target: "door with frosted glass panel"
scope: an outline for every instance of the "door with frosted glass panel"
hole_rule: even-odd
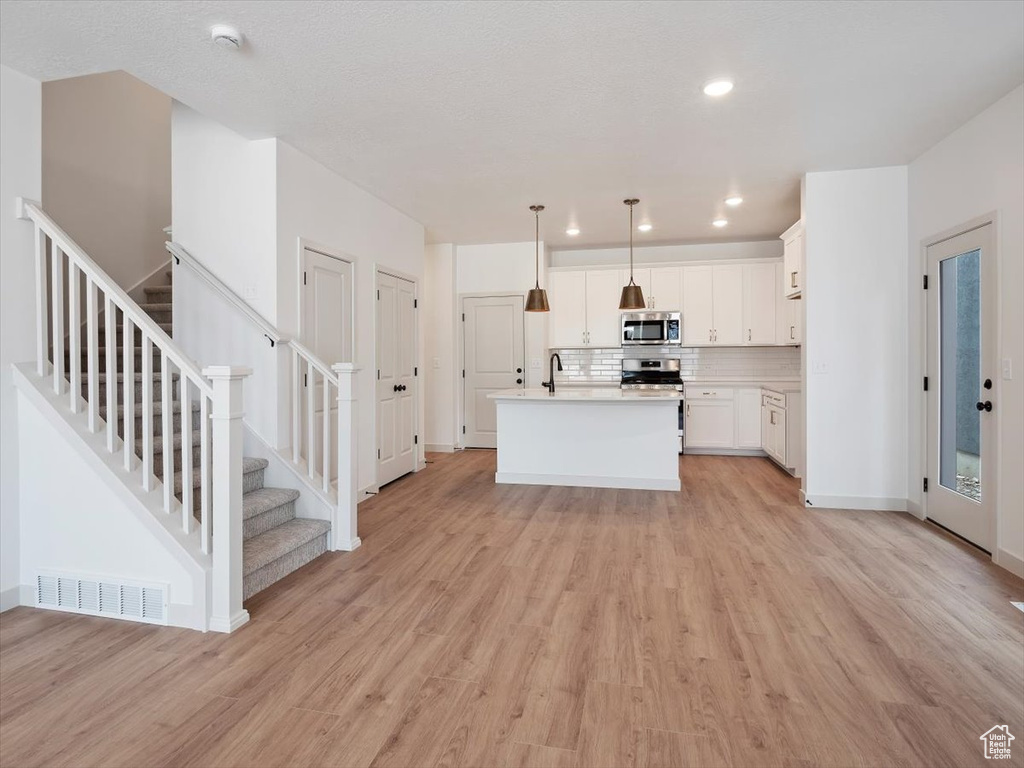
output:
[[[991,553],[994,544],[994,517],[995,415],[999,406],[995,373],[995,335],[994,256],[991,223],[927,247],[928,384],[927,403],[928,485],[925,501],[926,517]]]

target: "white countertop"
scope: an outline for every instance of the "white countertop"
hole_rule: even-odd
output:
[[[678,401],[682,396],[682,392],[663,390],[650,391],[624,390],[608,387],[586,388],[575,387],[571,388],[557,388],[553,394],[546,389],[514,389],[499,391],[487,396],[492,399],[507,401],[584,402],[592,402],[631,404],[653,404],[668,401]]]
[[[711,381],[684,381],[684,387],[692,389],[713,387],[757,389],[766,389],[781,393],[800,392],[802,383],[798,380],[759,380],[755,381],[719,380]]]

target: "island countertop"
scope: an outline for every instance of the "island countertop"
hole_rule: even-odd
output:
[[[558,389],[552,394],[545,388],[527,389],[510,389],[488,394],[489,398],[501,401],[559,402],[604,403],[655,404],[681,400],[682,392],[667,390],[624,390],[608,387],[602,388],[586,388]]]

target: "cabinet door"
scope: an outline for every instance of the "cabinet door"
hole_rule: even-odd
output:
[[[743,329],[743,266],[739,265],[713,266],[713,284],[712,288],[714,343],[718,345],[741,345],[745,337]]]
[[[586,315],[587,345],[597,347],[621,347],[621,312],[618,308],[623,284],[622,275],[619,270],[593,270],[586,273]],[[628,281],[628,273],[624,279]]]
[[[784,296],[789,297],[801,295],[802,287],[803,241],[803,234],[799,233],[784,243]]]
[[[767,452],[768,452],[771,437],[770,433],[769,414],[769,408],[762,392],[760,399],[761,444],[760,447]]]
[[[735,420],[735,447],[741,449],[761,449],[761,396],[760,389],[737,389],[734,394]]]
[[[785,342],[787,344],[796,346],[802,344],[802,299],[786,299],[787,310],[786,312],[788,323],[786,328],[787,336]]]
[[[550,348],[577,347],[585,345],[586,317],[586,273],[582,271],[548,272],[547,285],[550,306],[549,321],[549,344]]]
[[[685,266],[681,268],[682,282],[682,341],[685,346],[693,346],[708,345],[712,343],[713,329],[713,300],[712,296],[713,276],[713,266]]]
[[[773,435],[773,455],[781,465],[787,466],[786,414],[786,411],[779,409],[774,406],[770,406]]]
[[[650,268],[650,297],[647,307],[661,311],[680,311],[683,304],[682,300],[680,268],[676,267]]]
[[[685,406],[686,414],[684,436],[686,446],[694,448],[713,448],[730,449],[734,447],[734,404],[732,400],[693,400],[687,402]]]
[[[752,345],[774,345],[776,340],[776,301],[778,294],[776,263],[743,265],[743,342]]]

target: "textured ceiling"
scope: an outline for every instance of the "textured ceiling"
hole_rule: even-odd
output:
[[[544,202],[543,237],[554,246],[620,243],[627,236],[624,196],[640,197],[637,215],[655,225],[639,242],[724,240],[776,236],[798,217],[798,181],[803,172],[905,163],[1024,80],[1024,2],[570,2],[238,2],[7,2],[0,4],[0,61],[43,80],[122,69],[248,136],[278,136],[426,225],[429,240],[468,243],[528,240],[534,231],[528,204]],[[209,43],[208,26],[221,21],[238,25],[248,39],[243,52],[233,54]],[[721,74],[736,80],[733,94],[715,101],[700,93],[704,82]],[[733,191],[747,199],[722,231],[709,226]],[[579,239],[563,235],[570,222],[583,229]]]

